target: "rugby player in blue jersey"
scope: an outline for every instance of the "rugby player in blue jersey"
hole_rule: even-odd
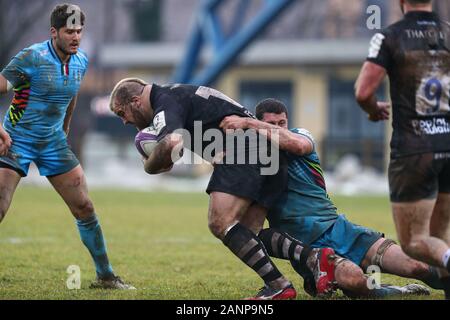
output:
[[[267,217],[271,228],[262,230],[264,215],[247,215],[242,223],[254,231],[263,242],[269,254],[274,257],[291,260],[292,265],[305,279],[305,289],[310,295],[315,295],[315,288],[313,282],[290,258],[286,248],[298,241],[315,248],[332,247],[338,256],[335,260],[335,269],[334,274],[338,287],[350,296],[379,297],[406,294],[428,294],[428,288],[414,284],[403,287],[391,286],[371,287],[363,270],[374,264],[384,272],[404,277],[419,279],[436,289],[442,289],[436,269],[408,257],[394,241],[387,239],[380,233],[348,221],[344,215],[339,215],[326,190],[325,182],[312,135],[307,130],[299,128],[288,130],[288,114],[284,103],[274,99],[265,99],[256,106],[256,117],[262,121],[231,116],[224,119],[220,125],[225,129],[254,129],[263,134],[270,134],[270,129],[279,128],[279,148],[289,152],[288,181],[287,191],[269,211]],[[283,231],[276,235],[275,230]],[[283,237],[286,233],[292,237]]]
[[[4,218],[21,177],[26,177],[31,162],[35,163],[41,175],[46,177],[68,206],[76,221],[82,241],[89,251],[95,263],[97,280],[90,286],[94,288],[135,289],[115,275],[108,258],[106,247],[101,228],[88,194],[85,176],[79,162],[68,146],[66,138],[68,133],[72,113],[75,107],[77,94],[88,65],[88,58],[79,48],[83,30],[85,16],[78,6],[63,4],[55,7],[51,14],[51,39],[44,42],[35,44],[19,52],[3,70],[0,75],[0,93],[5,93],[10,90],[14,89],[14,97],[0,128],[0,221]]]

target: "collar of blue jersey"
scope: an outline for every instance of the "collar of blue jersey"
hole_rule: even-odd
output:
[[[50,52],[54,58],[58,60],[61,64],[64,64],[61,60],[59,56],[57,55],[56,50],[53,48],[52,41],[51,39],[47,41],[48,49],[49,47]],[[68,64],[70,63],[72,56],[71,54],[67,63]]]
[[[405,18],[412,18],[416,19],[420,18],[425,19],[438,19],[439,16],[435,12],[423,11],[409,11],[409,12],[405,14]]]

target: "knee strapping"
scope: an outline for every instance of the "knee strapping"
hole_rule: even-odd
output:
[[[383,257],[388,248],[397,243],[393,240],[389,239],[385,239],[384,241],[379,247],[376,253],[372,259],[371,262],[372,265],[376,265],[380,267],[382,270],[383,266],[382,263]]]
[[[335,257],[334,264],[336,269],[337,267],[337,266],[346,261],[351,261],[347,259],[339,256],[337,255],[335,255]]]

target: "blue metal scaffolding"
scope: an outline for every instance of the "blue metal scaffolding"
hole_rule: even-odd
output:
[[[194,22],[194,26],[183,59],[177,67],[172,77],[172,82],[177,83],[188,83],[198,85],[211,85],[218,77],[256,37],[264,31],[266,27],[272,23],[280,13],[296,0],[265,0],[262,5],[258,13],[249,21],[244,25],[243,23],[252,0],[240,0],[239,4],[235,9],[234,15],[232,21],[232,27],[227,34],[225,34],[223,25],[220,20],[217,12],[220,5],[229,0],[203,0],[200,5]],[[212,47],[212,58],[200,67],[199,62],[201,54],[208,45]]]

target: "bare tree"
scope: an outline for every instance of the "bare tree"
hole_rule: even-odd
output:
[[[35,25],[37,21],[48,6],[50,5],[51,1],[47,0],[34,1],[20,0],[0,0],[0,66],[5,66],[15,53],[17,43],[20,43],[27,34]]]

